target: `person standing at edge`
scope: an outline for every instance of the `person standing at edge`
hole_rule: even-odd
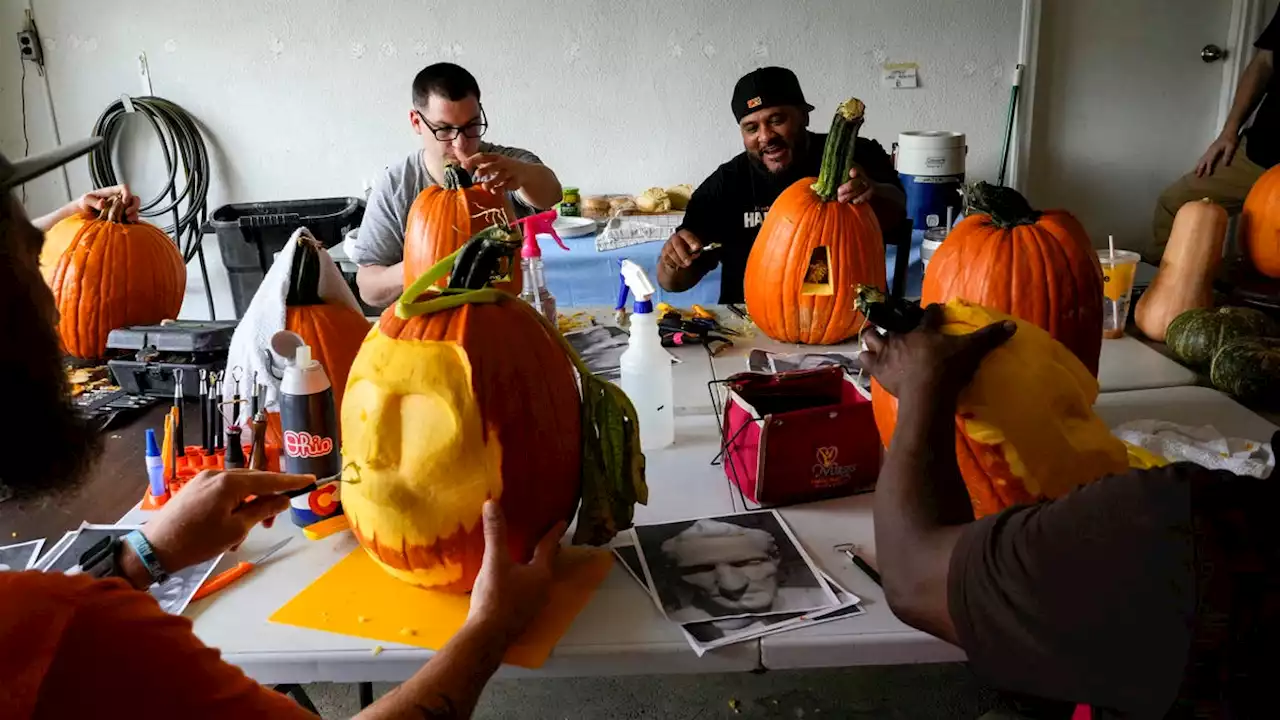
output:
[[[438,184],[448,163],[463,166],[484,189],[494,193],[506,193],[517,218],[551,207],[561,201],[561,186],[557,176],[529,151],[480,141],[489,127],[477,81],[468,70],[451,63],[437,63],[424,68],[414,79],[409,120],[414,132],[421,137],[422,148],[384,171],[376,180],[358,234],[346,249],[351,260],[358,265],[357,283],[362,299],[371,306],[384,307],[394,301],[403,291],[404,236],[409,210],[420,192],[430,185]]]
[[[662,248],[658,269],[659,283],[666,291],[679,292],[690,289],[718,264],[723,264],[720,303],[743,303],[743,280],[748,257],[766,213],[779,194],[798,179],[817,176],[827,135],[807,131],[813,106],[807,103],[794,72],[780,67],[764,67],[744,75],[735,85],[731,105],[744,143],[744,151],[719,167],[694,192],[688,204],[684,221]],[[885,234],[890,232],[906,219],[906,199],[892,160],[877,141],[859,137],[855,149],[856,166],[850,171],[850,179],[838,189],[838,201],[858,204],[870,201]],[[719,249],[704,250],[711,243],[719,243]]]
[[[1280,7],[1255,44],[1256,52],[1240,78],[1231,110],[1222,131],[1201,157],[1194,170],[1178,180],[1163,191],[1155,207],[1151,245],[1141,254],[1146,262],[1158,265],[1168,241],[1175,214],[1187,202],[1207,198],[1222,205],[1233,215],[1241,211],[1245,199],[1253,185],[1264,172],[1280,161],[1280,77],[1274,73],[1274,51],[1280,47]],[[1256,107],[1258,111],[1251,127],[1243,129]]]

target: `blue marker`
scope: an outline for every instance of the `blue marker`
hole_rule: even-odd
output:
[[[145,459],[149,482],[150,490],[152,497],[158,500],[167,496],[167,488],[164,477],[163,458],[157,443],[154,429],[148,428],[145,433]]]

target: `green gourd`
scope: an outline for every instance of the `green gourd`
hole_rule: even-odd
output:
[[[1249,308],[1225,307],[1216,309],[1192,309],[1179,314],[1168,326],[1165,340],[1171,352],[1183,363],[1197,370],[1208,370],[1219,348],[1229,341],[1244,337],[1274,337],[1280,334],[1280,329],[1272,319],[1261,311]]]
[[[1280,406],[1280,339],[1260,337],[1246,337],[1227,342],[1219,349],[1212,362],[1210,377],[1214,386],[1247,404],[1258,407],[1269,408]]]

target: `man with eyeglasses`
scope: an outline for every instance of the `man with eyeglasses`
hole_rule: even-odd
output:
[[[390,167],[376,180],[357,237],[346,247],[349,258],[358,265],[357,282],[362,299],[371,306],[382,307],[390,304],[403,292],[403,264],[404,234],[409,210],[420,192],[430,185],[438,185],[447,164],[458,164],[470,172],[477,183],[492,193],[506,193],[513,219],[553,206],[561,200],[561,186],[555,174],[534,154],[519,148],[505,147],[480,141],[488,127],[476,78],[465,69],[453,63],[437,63],[424,68],[414,79],[409,120],[414,132],[422,138],[422,148]]]

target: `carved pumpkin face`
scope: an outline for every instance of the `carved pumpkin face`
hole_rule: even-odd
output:
[[[353,531],[366,550],[387,572],[407,582],[461,593],[470,590],[483,558],[484,544],[481,510],[486,499],[497,498],[506,516],[510,552],[517,561],[528,561],[538,540],[559,521],[569,520],[577,504],[580,484],[581,428],[579,392],[572,364],[545,327],[508,297],[494,304],[472,304],[404,320],[388,309],[364,342],[349,373],[342,413],[344,472],[343,504]]]
[[[1040,327],[1015,317],[1019,329],[1011,339],[985,357],[973,380],[960,395],[956,418],[956,456],[977,518],[991,514],[1011,505],[1062,496],[1076,487],[1129,468],[1126,449],[1091,408],[1098,395],[1098,383],[1074,354]],[[957,299],[946,304],[946,321],[940,331],[954,335],[969,334],[990,324],[1011,318],[1005,314]],[[872,387],[873,410],[883,443],[889,446],[896,423],[897,400],[874,381]]]

